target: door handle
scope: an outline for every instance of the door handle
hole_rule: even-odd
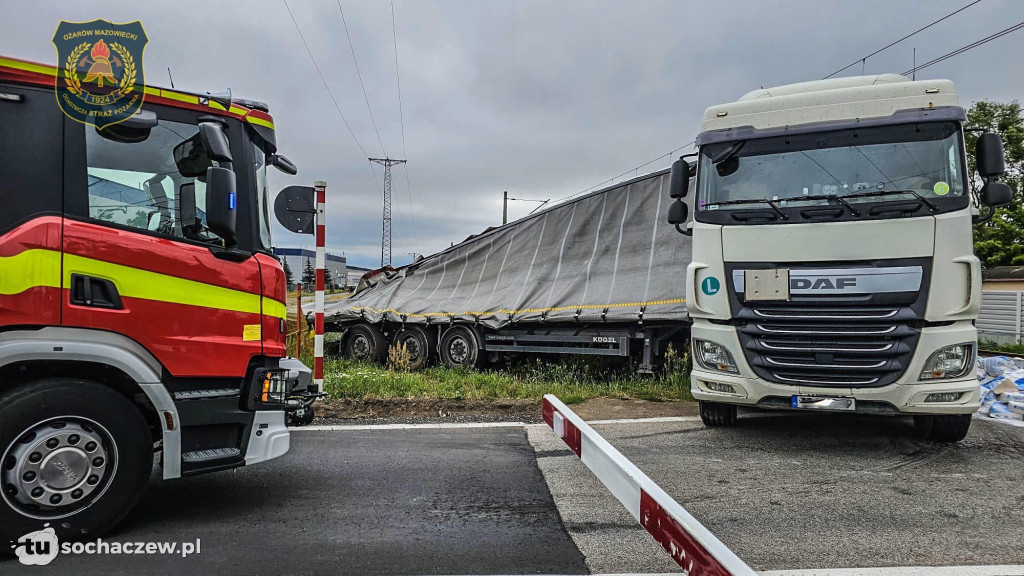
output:
[[[71,274],[70,303],[76,305],[109,309],[123,309],[123,304],[115,284],[111,280],[78,274]]]

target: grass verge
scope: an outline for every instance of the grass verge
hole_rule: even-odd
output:
[[[526,359],[508,363],[504,367],[479,371],[441,367],[433,367],[417,372],[335,358],[326,359],[324,389],[332,399],[351,398],[371,399],[408,398],[467,400],[472,399],[524,399],[539,400],[544,394],[553,393],[568,404],[599,397],[630,398],[658,401],[693,399],[689,392],[688,369],[684,358],[671,358],[660,375],[644,375],[610,368],[601,362],[586,358],[567,357],[551,360]]]
[[[978,346],[980,350],[1014,354],[1024,354],[1024,343],[1006,344],[1001,344],[991,341],[981,341]]]

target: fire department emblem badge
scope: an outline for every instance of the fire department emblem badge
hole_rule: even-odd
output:
[[[144,84],[143,55],[148,38],[140,21],[119,24],[103,20],[95,20],[90,22],[60,22],[52,40],[58,55],[58,70],[55,80],[55,90],[59,107],[72,119],[101,129],[129,118],[141,107],[145,96]]]

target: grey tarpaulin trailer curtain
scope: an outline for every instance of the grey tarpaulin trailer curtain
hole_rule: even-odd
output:
[[[356,320],[419,323],[477,322],[493,329],[516,323],[569,321],[588,322],[636,322],[643,311],[643,321],[686,320],[685,272],[691,258],[691,240],[667,224],[669,173],[667,169],[598,191],[484,233],[396,271],[376,275],[349,299],[333,304],[326,317],[330,323]]]

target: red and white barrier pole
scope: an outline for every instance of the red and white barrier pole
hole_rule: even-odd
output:
[[[756,576],[755,572],[682,507],[555,396],[550,394],[544,396],[543,411],[544,420],[633,516],[690,576]]]
[[[303,327],[306,322],[306,320],[302,312],[302,282],[296,284],[297,288],[296,316],[297,320],[296,345],[295,358],[301,358],[302,340]]]
[[[326,181],[316,181],[314,185],[316,196],[316,211],[315,296],[314,310],[315,318],[314,347],[314,382],[317,388],[317,392],[323,392],[324,316],[325,301],[324,297],[325,271],[325,201]]]

